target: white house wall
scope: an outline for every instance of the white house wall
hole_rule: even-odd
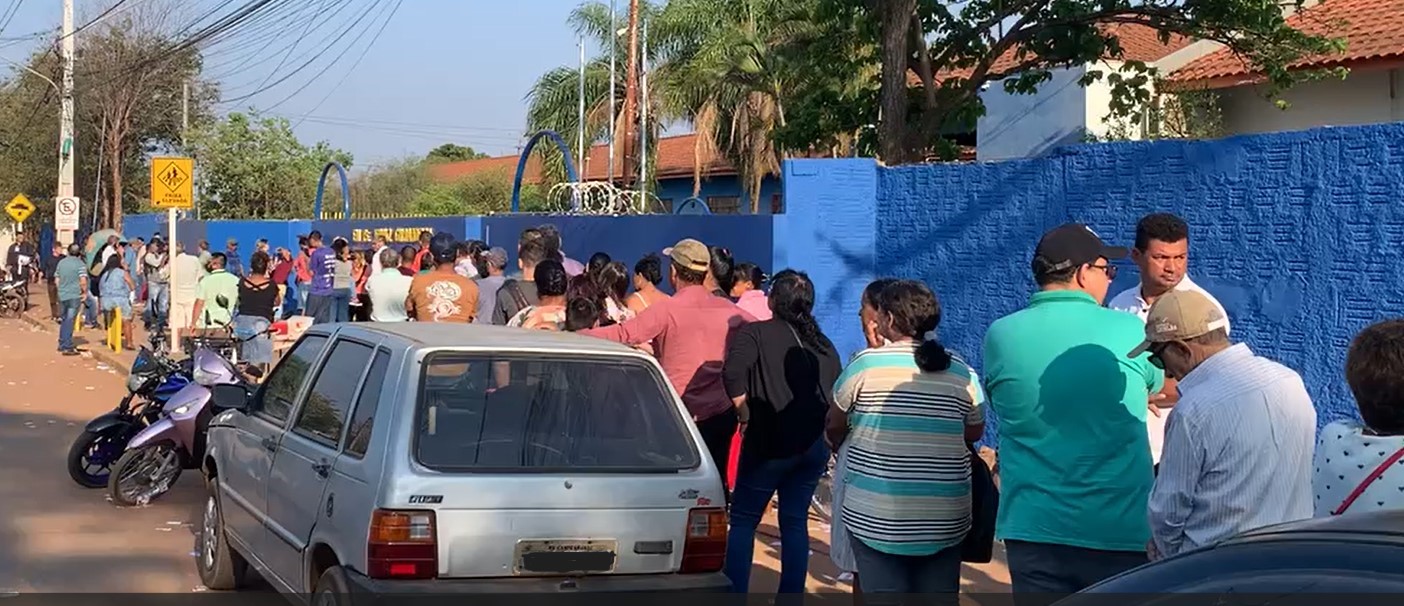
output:
[[[1226,135],[1264,133],[1301,130],[1324,126],[1342,126],[1404,121],[1404,70],[1353,71],[1344,81],[1332,79],[1301,83],[1279,96],[1291,104],[1287,110],[1278,109],[1271,100],[1264,99],[1258,88],[1247,86],[1221,90],[1220,98],[1224,130]]]

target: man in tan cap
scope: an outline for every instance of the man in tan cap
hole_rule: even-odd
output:
[[[1149,520],[1153,536],[1147,550],[1152,559],[1171,556],[1259,527],[1312,517],[1312,462],[1316,424],[1316,412],[1299,374],[1282,365],[1254,354],[1246,344],[1229,342],[1226,316],[1210,297],[1192,290],[1167,292],[1152,305],[1146,322],[1146,340],[1127,354],[1133,359],[1149,351],[1152,364],[1164,368],[1168,376],[1179,379],[1180,401],[1169,414],[1160,471],[1149,499]]]
[[[725,483],[731,441],[738,424],[736,410],[722,383],[722,369],[729,335],[736,328],[755,319],[728,300],[711,294],[703,284],[710,265],[710,254],[707,245],[694,239],[685,239],[662,251],[670,260],[669,279],[676,295],[649,306],[633,319],[611,326],[581,332],[587,335],[635,346],[652,341],[660,364],[691,414]]]

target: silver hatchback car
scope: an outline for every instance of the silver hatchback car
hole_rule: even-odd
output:
[[[204,511],[197,561],[202,582],[211,589],[236,589],[250,566],[282,592],[334,600],[356,593],[728,591],[722,570],[727,532],[722,481],[682,403],[653,358],[629,348],[579,335],[491,326],[424,323],[315,325],[299,340],[255,392],[228,385],[217,389],[203,469],[211,489]]]

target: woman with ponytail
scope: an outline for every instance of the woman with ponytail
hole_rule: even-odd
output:
[[[966,444],[982,437],[984,396],[974,372],[946,350],[934,336],[942,314],[934,292],[920,282],[899,279],[886,285],[873,297],[874,311],[865,322],[872,346],[855,356],[838,380],[826,430],[830,445],[841,446],[845,456],[842,503],[834,506],[836,525],[840,517],[847,532],[864,594],[957,594],[960,588],[961,544],[971,525],[971,471]]]
[[[779,593],[803,593],[809,557],[808,510],[820,477],[827,466],[830,454],[822,436],[832,390],[842,365],[833,344],[823,333],[813,315],[815,293],[813,284],[803,272],[783,271],[774,278],[768,300],[773,319],[741,325],[730,339],[723,370],[724,386],[736,407],[742,430],[742,442],[730,512],[730,525],[725,570],[736,592],[747,593],[757,526],[773,495],[779,493],[778,519],[781,537]]]

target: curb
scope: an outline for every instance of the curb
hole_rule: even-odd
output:
[[[130,373],[129,365],[105,347],[87,348],[86,353],[92,358],[121,372],[124,376]],[[48,333],[57,334],[53,321],[48,319],[34,317],[28,311],[21,313],[19,319]]]

